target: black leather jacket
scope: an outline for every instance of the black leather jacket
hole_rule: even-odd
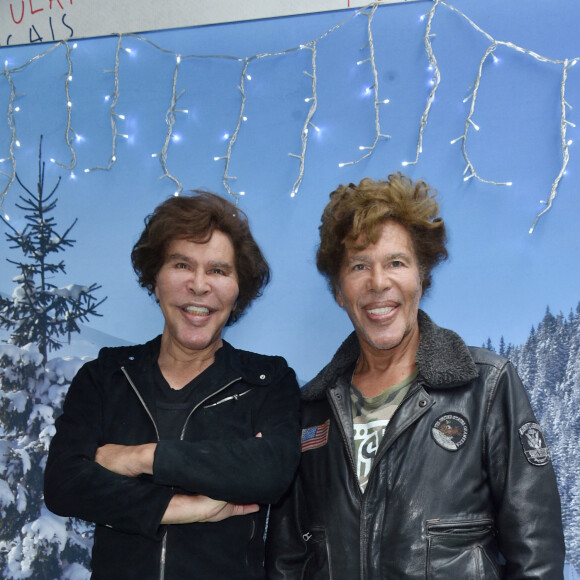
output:
[[[59,515],[76,517],[96,523],[92,565],[94,579],[142,580],[200,578],[227,580],[264,578],[264,531],[267,509],[265,505],[257,513],[229,518],[220,522],[161,526],[160,521],[171,498],[176,493],[198,493],[233,502],[267,504],[278,500],[291,483],[299,458],[299,392],[294,373],[281,357],[264,356],[236,349],[226,343],[217,351],[215,363],[204,372],[211,372],[195,389],[196,402],[179,440],[162,440],[157,445],[152,476],[125,477],[107,470],[93,461],[97,447],[107,443],[132,445],[158,441],[155,419],[156,401],[152,370],[158,355],[160,342],[159,338],[144,345],[101,350],[97,359],[84,365],[73,381],[65,400],[63,414],[57,421],[45,472],[45,501],[49,509]],[[260,431],[263,438],[254,437]]]
[[[344,342],[329,365],[303,389],[303,451],[297,479],[284,500],[271,511],[267,549],[268,579],[411,580],[529,579],[556,580],[563,578],[564,548],[559,496],[547,448],[521,383],[511,363],[487,350],[467,347],[455,333],[438,327],[420,310],[420,345],[416,357],[418,376],[387,427],[375,458],[364,495],[360,490],[354,466],[352,417],[349,392],[350,377],[359,353],[358,341],[354,333]]]

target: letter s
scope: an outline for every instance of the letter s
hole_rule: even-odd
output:
[[[68,25],[65,21],[66,15],[67,17],[66,13],[63,15],[61,20],[63,25],[71,31],[69,37],[71,37],[74,35],[74,31],[72,27]]]

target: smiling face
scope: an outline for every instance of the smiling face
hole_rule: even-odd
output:
[[[380,351],[407,352],[414,357],[419,340],[419,330],[417,320],[419,302],[422,292],[420,272],[409,232],[399,223],[391,220],[384,223],[378,241],[361,250],[353,249],[346,251],[338,280],[336,299],[340,306],[344,308],[353,324],[359,340],[363,356],[367,353],[377,355]]]
[[[174,239],[168,247],[165,261],[159,271],[156,280],[155,293],[165,320],[161,349],[163,353],[175,353],[179,352],[194,355],[215,352],[221,345],[221,334],[235,305],[239,291],[233,244],[228,236],[219,230],[215,230],[207,242],[201,243],[183,239]]]

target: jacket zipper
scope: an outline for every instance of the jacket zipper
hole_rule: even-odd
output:
[[[343,424],[341,420],[333,398],[332,403],[333,412],[338,423],[343,441],[349,458],[350,464],[355,481],[355,487],[358,491],[361,510],[361,523],[363,520],[363,512],[365,508],[364,496],[360,490],[356,468],[350,449],[349,443],[347,439]],[[365,553],[367,540],[366,531],[362,528],[360,538],[360,569],[361,579],[365,579]],[[395,413],[403,404],[406,401],[420,389],[422,383],[418,383],[414,389],[410,390],[401,402]],[[373,473],[377,460],[381,458],[387,450],[382,448],[382,453],[377,455],[371,467],[368,478],[369,482]]]
[[[223,391],[236,382],[240,381],[242,378],[241,376],[234,379],[216,391],[210,394],[201,401],[191,410],[186,419],[180,435],[180,440],[183,440],[188,422],[195,411],[209,399]],[[138,398],[150,419],[154,427],[158,443],[160,439],[158,428],[153,416],[135,384],[134,384],[125,367],[121,367],[121,369]],[[166,529],[162,539],[160,561],[159,580],[165,580],[165,572],[167,549],[167,529]]]
[[[357,484],[356,488],[359,494],[359,500],[362,500],[362,493],[358,484],[358,480],[355,463],[351,451],[350,445],[347,437],[345,432],[343,423],[340,418],[340,415],[337,409],[333,398],[332,400],[332,406],[336,421],[337,421],[341,435],[347,454],[354,479]]]
[[[405,396],[395,411],[389,422],[390,423],[397,412],[402,406],[407,401],[421,389],[422,383],[418,382],[414,386],[410,388]],[[361,535],[361,579],[366,577],[365,574],[365,558],[367,534],[366,536],[366,529]],[[379,461],[385,454],[387,450],[387,447],[381,445],[373,461],[367,480],[367,486]],[[365,508],[366,503],[363,498],[361,509],[361,520],[362,522],[363,511]]]
[[[190,412],[187,417],[184,423],[180,436],[180,440],[183,440],[188,423],[191,417],[196,410],[202,405],[210,399],[215,396],[222,392],[233,384],[243,379],[239,376],[226,384],[206,397],[195,405]]]
[[[120,367],[127,380],[138,398],[151,421],[155,430],[157,442],[159,442],[160,438],[159,431],[153,416],[136,386],[132,380],[125,367]],[[165,576],[166,551],[167,549],[167,528],[162,536],[159,575],[159,580],[164,580]]]
[[[366,530],[361,531],[361,563],[360,561],[361,569],[361,578],[366,578],[365,573],[366,566],[365,568],[366,557],[365,559],[367,538]],[[389,424],[397,412],[403,405],[407,401],[416,393],[421,389],[421,383],[418,383],[410,388],[399,405],[395,410],[395,412],[389,421]],[[367,480],[367,487],[378,462],[380,461],[387,451],[387,447],[381,445],[373,461]],[[361,522],[363,521],[364,511],[366,504],[363,497],[361,508]]]
[[[331,407],[336,420],[339,426],[339,430],[345,447],[351,470],[354,480],[356,489],[358,493],[359,504],[361,509],[361,515],[362,517],[363,501],[363,497],[358,480],[356,468],[353,456],[352,455],[349,442],[345,432],[345,429],[333,397],[331,399]],[[361,580],[364,578],[363,573],[363,562],[364,530],[361,530],[360,548],[361,550],[360,560]],[[330,553],[328,553],[329,561],[329,567],[330,565]],[[326,539],[327,550],[328,552],[328,542]]]

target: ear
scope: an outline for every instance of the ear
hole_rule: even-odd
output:
[[[334,295],[336,301],[341,308],[344,308],[344,302],[341,291],[339,287],[337,287]]]

